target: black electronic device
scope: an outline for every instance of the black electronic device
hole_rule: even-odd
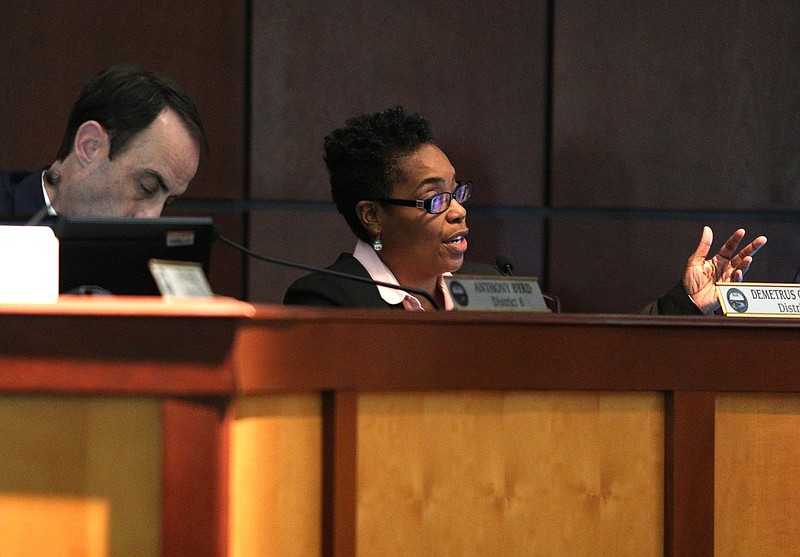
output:
[[[209,270],[211,247],[216,235],[212,219],[205,217],[115,218],[99,217],[58,217],[40,224],[51,225],[59,242],[59,292],[64,293],[108,293],[116,295],[160,295],[147,263],[152,259],[197,262],[201,264],[205,273]]]

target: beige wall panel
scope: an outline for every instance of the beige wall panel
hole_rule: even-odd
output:
[[[160,407],[156,400],[100,398],[60,398],[4,395],[0,400],[0,495],[4,509],[16,508],[13,512],[0,513],[0,555],[96,555],[103,547],[114,557],[160,555],[161,493],[161,442]],[[35,521],[20,529],[21,516],[37,517]],[[72,547],[77,553],[63,553]]]
[[[319,396],[309,394],[248,397],[235,400],[231,434],[230,533],[230,557],[312,557],[321,554],[321,409]]]
[[[442,394],[370,394],[359,399],[358,555],[504,555],[661,555],[663,540],[663,398],[658,394],[468,393]]]
[[[715,446],[715,555],[728,557],[769,555],[773,557],[797,555],[800,541],[800,431],[800,394],[721,394],[717,396]]]

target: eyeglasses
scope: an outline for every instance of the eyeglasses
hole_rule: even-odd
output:
[[[424,209],[431,214],[440,214],[446,211],[449,207],[452,199],[454,199],[463,205],[471,196],[473,183],[456,181],[456,186],[452,193],[448,192],[439,193],[425,200],[406,200],[385,198],[371,199],[371,201],[376,201],[395,205],[413,207]]]

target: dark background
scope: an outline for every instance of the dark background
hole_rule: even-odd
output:
[[[794,0],[710,1],[552,1],[458,2],[451,0],[360,1],[190,0],[124,2],[11,0],[0,5],[0,168],[36,168],[53,162],[70,107],[84,82],[108,65],[126,60],[165,74],[180,82],[199,106],[212,146],[184,200],[171,206],[165,214],[210,214],[226,236],[266,255],[322,266],[354,247],[354,239],[330,202],[321,139],[351,116],[400,104],[431,119],[439,142],[462,178],[474,180],[477,189],[469,207],[470,259],[491,263],[503,251],[514,256],[517,274],[538,275],[547,290],[560,296],[565,311],[632,312],[675,284],[706,223],[715,229],[714,251],[737,226],[770,238],[747,278],[754,281],[790,282],[800,264],[800,244],[797,240],[800,197],[800,4]],[[223,244],[214,250],[211,281],[215,292],[258,302],[279,302],[287,285],[303,272],[245,259]]]

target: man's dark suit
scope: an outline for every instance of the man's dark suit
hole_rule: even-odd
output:
[[[686,292],[681,282],[679,282],[669,291],[647,306],[641,313],[656,315],[702,315],[702,312],[693,303]]]
[[[46,205],[41,184],[41,172],[19,171],[0,171],[0,218],[29,218]]]

